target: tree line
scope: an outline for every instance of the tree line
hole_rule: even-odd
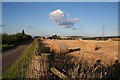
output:
[[[31,35],[29,35],[25,34],[24,30],[22,30],[22,33],[10,34],[5,33],[1,34],[2,36],[2,42],[3,46],[5,44],[11,45],[9,44],[17,44],[21,43],[32,40],[32,39]]]
[[[32,39],[33,38],[29,35],[24,34],[20,33],[14,34],[9,34],[3,33],[2,36],[2,44],[12,44],[21,43]]]

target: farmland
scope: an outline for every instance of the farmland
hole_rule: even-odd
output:
[[[46,45],[46,47],[50,47],[51,54],[53,54],[54,55],[53,66],[58,69],[62,72],[66,74],[70,79],[72,78],[76,79],[81,78],[81,79],[92,78],[105,78],[106,74],[107,73],[107,75],[112,73],[107,72],[105,72],[109,66],[112,66],[117,59],[118,61],[118,41],[110,41],[112,40],[105,41],[101,41],[85,40],[43,40],[43,44],[44,42]],[[96,70],[94,68],[93,71],[89,72],[91,69],[99,60],[101,61],[101,65],[105,66],[103,68],[103,69],[99,75],[95,73],[92,73]],[[76,48],[80,50],[70,51],[70,49],[75,49],[76,49]],[[88,77],[85,77],[86,76]]]
[[[112,62],[113,62],[118,59],[118,42],[116,41],[94,41],[90,40],[92,41],[82,40],[45,40],[44,42],[48,44],[48,46],[49,46],[54,49],[54,50],[56,53],[57,54],[64,52],[62,51],[67,52],[69,48],[74,48],[79,47],[81,50],[73,52],[72,52],[66,55],[70,55],[74,57],[73,59],[75,60],[79,59],[78,60],[82,58],[82,59],[86,61],[86,60],[90,62],[87,63],[91,64],[95,63],[97,59],[98,60],[101,59],[103,64],[106,65],[110,65],[111,63]],[[100,49],[96,50],[94,49],[98,47],[98,48]]]
[[[24,61],[23,62],[23,63],[28,61],[29,60],[30,62],[25,69],[24,74],[25,72],[24,78],[31,78],[56,79],[60,78],[63,79],[66,77],[69,79],[83,79],[85,80],[89,78],[98,78],[96,79],[103,78],[110,78],[107,76],[111,76],[112,71],[111,67],[118,58],[118,41],[110,41],[112,40],[104,41],[86,40],[65,40],[47,39],[39,39],[39,38],[35,40],[34,46],[32,45],[31,44],[32,49],[32,53],[27,52],[29,53],[26,54],[31,55],[30,59],[27,59],[25,56],[24,59],[19,59]],[[11,67],[4,76],[9,75],[10,78],[11,74],[8,73],[12,71],[13,71],[17,68],[15,65],[21,65],[20,61],[19,62],[14,64],[13,66],[15,66],[14,70],[11,65]],[[22,71],[20,67],[18,73],[16,71],[14,76],[13,74],[13,78],[18,76],[22,78],[23,78],[22,74],[18,74]],[[101,68],[97,67],[95,69],[95,64],[99,61],[102,66]],[[99,70],[100,68],[100,73],[95,71]],[[114,76],[112,73],[112,77],[114,78]],[[25,64],[26,66],[26,63]],[[97,68],[99,69],[96,69]]]

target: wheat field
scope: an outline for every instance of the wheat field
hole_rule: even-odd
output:
[[[59,51],[63,51],[61,50],[61,46],[58,44],[62,44],[62,47],[66,48],[64,50],[64,52],[67,52],[69,48],[74,48],[79,47],[81,50],[73,52],[72,52],[66,55],[70,55],[74,57],[72,59],[75,61],[82,61],[80,60],[84,61],[82,62],[87,61],[88,64],[91,65],[95,63],[97,59],[98,60],[101,59],[102,63],[102,64],[106,65],[110,65],[112,63],[116,60],[118,59],[118,42],[116,41],[101,41],[85,40],[44,40],[44,43],[47,43],[48,46],[51,47],[52,50],[54,50],[55,54],[61,54],[59,53],[63,54]],[[94,49],[98,48],[100,49],[96,50]]]

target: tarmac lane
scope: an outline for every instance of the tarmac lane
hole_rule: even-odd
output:
[[[16,47],[3,52],[2,53],[2,73],[4,73],[16,60],[22,55],[25,50],[29,45],[30,44],[23,44],[21,45]]]

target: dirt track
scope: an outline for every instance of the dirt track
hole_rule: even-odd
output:
[[[4,73],[6,69],[8,69],[18,58],[22,55],[24,51],[28,46],[30,44],[24,44],[22,45],[21,45],[12,49],[2,52],[2,73]]]

